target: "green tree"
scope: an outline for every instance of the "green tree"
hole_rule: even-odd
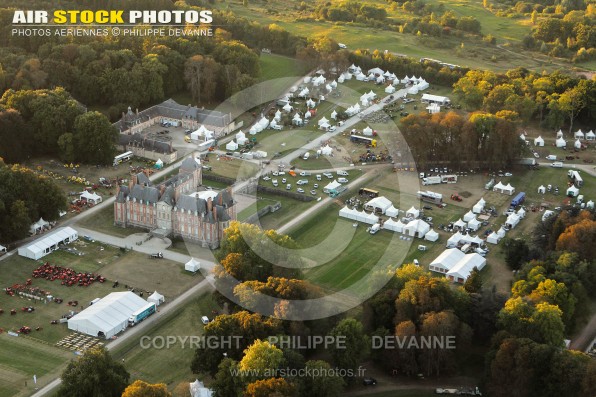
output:
[[[61,135],[58,139],[58,146],[60,150],[60,158],[63,162],[67,163],[71,163],[76,161],[76,154],[74,144],[74,135],[71,133],[66,133]]]
[[[24,201],[20,200],[16,200],[10,208],[11,219],[10,220],[10,234],[7,235],[7,241],[17,240],[26,236],[29,230],[29,226],[30,226],[32,222],[28,214],[29,212]]]
[[[482,287],[482,279],[480,275],[480,273],[476,267],[474,267],[474,268],[465,282],[463,286],[467,293],[477,293],[481,291]]]
[[[334,364],[338,367],[344,369],[356,369],[360,363],[368,354],[370,345],[367,336],[364,332],[362,323],[352,318],[348,318],[341,321],[329,332],[329,336],[335,337],[337,341],[342,340],[346,346],[335,346],[331,351]]]
[[[267,341],[262,341],[258,339],[244,351],[244,356],[239,363],[239,369],[244,372],[250,372],[260,375],[250,376],[247,378],[253,380],[277,376],[276,372],[284,361],[283,351]]]
[[[67,366],[61,376],[62,382],[57,394],[61,397],[74,397],[85,396],[108,397],[120,397],[127,386],[130,376],[123,365],[113,360],[110,354],[104,347],[89,349],[80,357],[71,361]]]
[[[118,132],[104,115],[96,111],[91,111],[80,116],[75,120],[74,133],[74,143],[77,157],[80,161],[92,164],[102,164],[107,165],[112,163],[115,153],[115,145]]]
[[[242,381],[240,376],[233,375],[239,371],[237,362],[229,358],[224,358],[220,363],[213,382],[210,387],[214,392],[214,397],[236,397],[240,395],[243,387]]]
[[[292,397],[296,396],[296,390],[293,384],[282,378],[268,378],[270,379],[258,380],[252,383],[248,384],[243,395],[245,397],[260,397],[283,396]]]
[[[344,380],[339,376],[332,374],[330,363],[320,360],[306,362],[305,368],[321,375],[318,376],[306,376],[300,378],[300,395],[304,396],[331,397],[338,397],[342,395],[344,386]]]

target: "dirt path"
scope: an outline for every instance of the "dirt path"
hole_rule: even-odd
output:
[[[596,337],[596,313],[594,313],[587,324],[584,327],[579,334],[575,335],[571,341],[570,349],[584,352],[587,351]]]

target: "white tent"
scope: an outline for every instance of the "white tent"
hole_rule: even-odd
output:
[[[544,147],[544,139],[540,136],[534,139],[534,145],[538,147]]]
[[[511,195],[515,192],[515,188],[509,183],[504,187],[503,192],[505,194]]]
[[[238,149],[239,145],[233,140],[226,144],[226,150],[230,151],[234,151]]]
[[[97,204],[102,202],[102,200],[101,196],[97,195],[96,193],[87,191],[83,191],[79,196],[80,200],[85,200],[93,204]]]
[[[332,126],[328,123],[326,122],[324,123],[319,125],[319,129],[327,131]]]
[[[431,262],[429,266],[429,270],[441,273],[446,273],[450,271],[457,263],[465,257],[465,254],[461,251],[457,249],[446,249],[436,258]]]
[[[487,243],[496,244],[498,244],[501,238],[497,233],[493,231],[493,232],[489,234],[486,240]]]
[[[310,119],[312,117],[312,113],[310,111],[306,111],[304,114],[305,121],[306,119]]]
[[[48,234],[38,239],[27,245],[23,246],[18,249],[18,255],[37,260],[50,253],[58,249],[60,244],[68,244],[78,238],[78,232],[74,229],[70,227],[61,227]]]
[[[147,302],[151,303],[155,303],[157,307],[158,306],[163,303],[165,302],[165,297],[161,294],[156,291],[154,291],[154,293],[150,295],[147,299]]]
[[[345,79],[344,75],[346,74],[343,74],[339,76],[337,80],[339,84],[340,83],[344,83]]]
[[[525,143],[527,143],[525,134],[523,133],[520,134],[520,139]]]
[[[282,109],[286,112],[288,112],[288,113],[292,111],[293,110],[293,106],[292,106],[288,103],[286,103],[283,107]]]
[[[594,201],[590,200],[586,203],[586,208],[590,209],[594,209]]]
[[[303,89],[299,92],[298,97],[303,98],[304,98],[309,95],[309,91],[310,92],[308,88],[305,88]]]
[[[565,147],[566,147],[566,141],[561,137],[557,139],[555,143],[556,143],[556,147],[560,148]]]
[[[458,231],[449,238],[446,245],[447,248],[452,248],[457,246],[461,240],[463,236],[459,231]]]
[[[449,280],[460,283],[464,283],[470,275],[474,268],[476,268],[479,270],[483,269],[486,264],[486,259],[480,255],[476,253],[471,253],[473,254],[468,254],[457,263],[446,275]]]
[[[306,101],[306,103],[307,107],[312,108],[316,107],[316,102],[314,100],[310,99]]]
[[[322,76],[317,76],[319,77],[315,77],[312,81],[313,86],[319,86],[325,83],[326,81],[326,79]]]
[[[538,187],[538,193],[545,194],[546,190],[545,186],[543,185],[542,185]]]
[[[468,211],[463,217],[463,221],[465,222],[469,222],[471,220],[476,218],[476,216],[472,211]]]
[[[481,222],[480,221],[476,219],[473,219],[468,222],[468,228],[472,229],[473,231],[477,231],[480,227],[481,226]]]
[[[367,76],[361,72],[355,75],[356,80],[361,81],[365,81],[363,80],[367,79]]]
[[[428,88],[429,87],[429,83],[427,81],[423,80],[421,80],[416,86],[419,91],[422,91]]]
[[[582,145],[580,141],[580,139],[577,139],[574,144],[574,148],[577,149],[581,149]]]
[[[426,111],[427,109],[429,114],[434,114],[439,113],[441,109],[439,105],[435,103],[431,103],[430,105],[426,107]]]
[[[417,87],[415,86],[411,86],[413,87],[408,88],[407,92],[408,94],[412,94],[413,95],[418,94],[418,92],[419,92]]]
[[[428,241],[434,242],[438,240],[439,238],[439,234],[435,231],[432,229],[425,234],[424,239]]]
[[[385,211],[385,215],[391,217],[393,217],[398,216],[399,212],[399,209],[395,208],[392,204],[391,207],[390,207]]]
[[[368,214],[363,211],[364,218],[363,222],[373,225],[379,222],[379,217],[373,214],[374,213]]]
[[[430,225],[421,219],[417,219],[410,222],[405,225],[404,230],[405,234],[410,235],[408,236],[423,238],[430,230]]]
[[[342,217],[353,220],[358,220],[358,216],[359,212],[357,210],[349,208],[348,206],[344,206],[339,212],[339,216]]]
[[[329,145],[327,145],[321,148],[321,154],[324,155],[328,156],[332,154],[333,150]]]
[[[502,227],[497,231],[497,235],[501,238],[502,238],[506,235],[506,231],[504,227]]]
[[[369,127],[368,126],[363,129],[363,135],[368,136],[372,136],[373,134],[373,130]]]
[[[337,116],[337,114],[336,110],[333,110],[330,116],[332,118],[330,119],[336,120]]]
[[[585,140],[592,141],[596,140],[596,135],[591,129],[588,133],[587,132],[585,137],[587,139]]]
[[[549,218],[549,217],[555,214],[555,212],[550,210],[546,210],[543,214],[541,219],[543,223],[545,221]]]
[[[279,126],[279,125],[276,120],[275,118],[274,118],[269,125],[269,128],[272,129],[277,129],[275,128]]]
[[[324,124],[328,124],[329,122],[329,120],[325,117],[323,116],[322,118],[318,120],[318,125],[320,126]]]
[[[185,270],[188,271],[193,272],[193,273],[199,270],[200,268],[200,262],[193,258],[192,258],[187,262],[185,264]]]
[[[556,132],[556,138],[561,138],[563,137],[563,133],[561,129],[560,130]]]
[[[328,193],[342,186],[340,183],[334,180],[331,182],[323,188],[323,192],[326,193]]]
[[[195,382],[189,384],[190,390],[190,397],[212,397],[213,393],[213,391],[212,390],[205,387],[204,384],[197,379]]]
[[[384,76],[380,76],[376,78],[376,82],[377,84],[381,84],[385,82],[385,78]]]
[[[384,196],[381,196],[374,198],[364,204],[364,209],[377,212],[377,210],[383,214],[385,214],[386,210],[393,207],[392,202]]]
[[[453,224],[453,226],[459,228],[459,230],[462,230],[466,228],[466,222],[464,222],[461,218]]]
[[[7,248],[5,246],[1,245],[0,246],[0,251],[1,253],[5,253],[7,252]]]
[[[521,219],[525,218],[526,212],[522,206],[516,213],[520,218]]]
[[[577,197],[579,193],[579,190],[574,184],[567,189],[566,194],[569,197]]]
[[[240,132],[236,134],[236,142],[240,145],[245,145],[248,140],[245,135],[241,130]]]
[[[583,139],[585,138],[585,134],[583,133],[581,129],[580,129],[574,133],[574,138],[579,139]]]
[[[482,212],[484,209],[485,201],[482,199],[481,199],[473,206],[472,211],[473,213],[477,214],[482,213]]]
[[[395,87],[392,85],[390,85],[386,87],[384,91],[386,92],[384,93],[392,94],[396,91]]]
[[[43,228],[48,226],[50,222],[45,221],[44,219],[40,217],[40,219],[36,222],[31,225],[29,230],[30,234],[35,234],[40,233],[43,229]]]
[[[406,215],[407,217],[416,218],[420,215],[420,211],[413,206],[406,212]]]
[[[505,222],[506,225],[511,229],[515,228],[520,221],[520,216],[514,213],[508,216],[506,221]]]
[[[384,71],[380,68],[376,67],[368,70],[368,74],[379,75],[383,75],[384,73]]]
[[[407,75],[402,79],[401,78],[401,83],[405,84],[409,83],[410,79]]]
[[[148,305],[147,301],[130,291],[112,293],[108,295],[74,316],[68,320],[68,329],[96,337],[102,337],[109,339],[125,329],[128,325],[128,320],[132,314]]]
[[[399,220],[396,222],[394,221],[390,218],[385,222],[383,226],[385,229],[400,233],[404,233],[404,227],[405,225]]]

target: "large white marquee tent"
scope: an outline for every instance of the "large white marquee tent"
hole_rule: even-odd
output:
[[[50,253],[58,249],[60,244],[67,244],[77,239],[78,237],[78,232],[74,229],[70,227],[62,227],[36,240],[29,244],[18,249],[18,255],[37,260]]]
[[[74,316],[68,320],[68,329],[96,337],[100,336],[108,339],[122,331],[128,326],[128,320],[133,313],[147,305],[147,301],[130,291],[112,293],[108,295]]]

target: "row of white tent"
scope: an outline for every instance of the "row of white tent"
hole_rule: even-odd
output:
[[[567,145],[567,143],[565,139],[561,137],[557,139],[556,138],[555,144],[557,148],[565,148]],[[574,148],[577,149],[581,149],[582,145],[582,144],[579,138],[575,140],[574,144]]]
[[[438,238],[438,233],[434,231],[429,234],[431,231],[430,225],[426,222],[420,219],[414,219],[413,215],[420,212],[413,207],[405,214],[412,219],[410,222],[405,223],[400,220],[395,221],[391,218],[390,218],[384,222],[382,228],[391,231],[405,234],[414,237],[425,238],[430,241],[436,241]],[[365,210],[359,211],[357,209],[346,206],[339,211],[339,216],[348,219],[373,225],[379,223],[379,217],[374,212],[368,213]],[[426,238],[427,233],[429,237]]]
[[[509,183],[505,185],[500,181],[493,187],[493,191],[496,192],[504,194],[511,195],[515,192],[515,188]]]
[[[582,139],[589,140],[591,141],[596,140],[596,132],[595,134],[593,130],[588,131],[590,132],[585,133],[580,129],[576,131],[575,131],[573,135],[575,139]],[[558,130],[556,134],[556,138],[563,138],[563,134],[562,130]]]
[[[466,254],[457,249],[445,249],[429,266],[429,270],[444,274],[450,280],[456,282],[463,283],[467,280],[474,268],[482,270],[486,264],[486,259],[477,253]]]

